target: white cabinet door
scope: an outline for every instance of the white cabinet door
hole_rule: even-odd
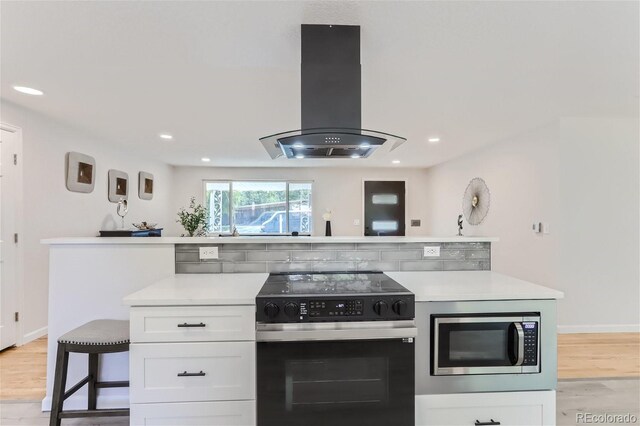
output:
[[[416,396],[416,426],[463,426],[474,426],[477,420],[480,424],[491,424],[503,426],[530,426],[555,425],[555,391],[539,391],[533,392],[471,393],[467,394],[421,395]]]
[[[255,341],[255,306],[188,306],[186,307],[131,307],[130,315],[131,343],[147,342],[182,342],[205,341]]]
[[[225,401],[221,402],[201,402],[179,403],[139,404],[131,404],[130,415],[130,425],[137,426],[254,426],[256,422],[255,411],[255,401]]]
[[[207,343],[131,344],[130,349],[130,398],[132,403],[203,401],[232,400],[246,400],[255,399],[255,342],[216,342]]]

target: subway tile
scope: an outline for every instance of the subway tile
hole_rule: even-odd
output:
[[[313,250],[355,250],[356,244],[354,243],[315,243],[311,245]]]
[[[473,270],[483,270],[483,262],[477,261],[444,261],[444,271],[452,271]]]
[[[311,250],[311,243],[273,243],[271,244],[267,244],[267,250]]]
[[[336,252],[332,251],[291,251],[291,257],[293,261],[330,261],[336,259]]]
[[[303,271],[313,271],[313,262],[267,262],[267,272],[280,272]]]
[[[266,272],[267,268],[267,262],[242,262],[236,263],[224,262],[222,272],[225,273],[259,273]]]
[[[400,271],[437,271],[443,269],[443,261],[439,260],[424,260],[420,261],[400,261],[399,266]]]
[[[490,257],[490,251],[488,250],[466,250],[465,253],[466,259],[480,260],[489,259]]]
[[[482,270],[491,270],[491,261],[489,260],[485,261],[483,261],[481,262],[482,266]]]
[[[422,250],[398,250],[394,251],[380,251],[380,260],[384,261],[395,260],[414,260],[421,259],[423,254]]]
[[[176,244],[175,247],[175,251],[178,252],[199,252],[199,247],[220,247],[220,245],[218,244]]]
[[[322,262],[313,262],[313,271],[356,271],[356,262],[326,262],[320,261]]]
[[[358,251],[359,250],[375,250],[394,249],[398,249],[399,245],[400,244],[394,243],[357,243],[356,247]]]
[[[262,243],[239,243],[235,244],[231,243],[232,244],[223,244],[220,250],[223,251],[239,251],[260,250],[266,250],[266,244]]]
[[[231,251],[225,252],[219,251],[219,258],[224,261],[233,262],[243,262],[247,260],[247,252],[241,251]]]
[[[465,250],[453,249],[449,250],[441,250],[440,255],[441,259],[446,260],[464,260],[465,258]]]
[[[178,262],[198,262],[200,261],[199,256],[199,251],[187,251],[185,252],[176,252],[175,257],[175,261]]]
[[[381,271],[385,272],[390,271],[399,271],[399,262],[395,261],[388,261],[384,262],[380,261],[363,261],[361,262],[357,262],[357,269],[360,271]]]
[[[175,266],[175,270],[176,274],[186,274],[209,273],[222,273],[222,263],[218,262],[217,263],[205,262],[201,263],[177,263]]]
[[[379,260],[379,251],[338,251],[336,258],[339,261],[375,261]]]
[[[269,250],[267,251],[251,251],[247,252],[247,261],[291,261],[290,254],[288,251]]]
[[[444,244],[444,248],[447,249],[485,249],[490,247],[490,242],[448,242]]]

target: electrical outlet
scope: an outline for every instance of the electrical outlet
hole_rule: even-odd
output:
[[[542,225],[542,230],[543,234],[549,234],[550,232],[550,226],[548,222],[543,222]]]
[[[439,257],[440,255],[440,246],[425,246],[424,249],[424,257]]]
[[[359,226],[360,224],[360,219],[354,219],[353,221],[353,225],[355,226]]]
[[[206,260],[217,259],[219,258],[218,247],[199,247],[199,259],[202,260]]]

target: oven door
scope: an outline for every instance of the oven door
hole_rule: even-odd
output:
[[[397,321],[397,327],[390,327],[388,322],[364,323],[265,324],[263,330],[258,325],[257,362],[257,417],[259,426],[276,426],[377,425],[413,426],[415,392],[414,341],[417,331],[413,321]],[[375,325],[384,325],[384,329],[374,329]]]
[[[432,375],[510,374],[539,372],[539,362],[538,327],[541,317],[533,315],[526,316],[434,316],[432,327],[432,346],[433,354]]]

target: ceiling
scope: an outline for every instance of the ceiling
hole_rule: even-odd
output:
[[[1,98],[67,122],[135,154],[144,154],[175,165],[202,165],[200,157],[210,157],[213,166],[392,166],[391,160],[400,160],[398,167],[427,167],[546,124],[561,116],[638,116],[639,70],[639,2],[242,2],[140,2],[19,2],[1,2]],[[409,141],[394,152],[381,151],[364,160],[271,160],[257,138],[300,127],[300,26],[305,23],[362,25],[362,127],[405,136]],[[43,90],[46,96],[34,97],[14,92],[12,85],[25,85]],[[173,141],[160,140],[158,133],[172,133]],[[427,143],[427,137],[440,136],[441,143]]]

